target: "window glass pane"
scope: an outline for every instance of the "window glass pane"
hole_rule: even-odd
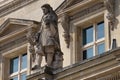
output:
[[[21,80],[26,80],[26,74],[25,73],[21,75]]]
[[[83,30],[83,45],[87,44],[88,43],[93,42],[93,27],[92,26]]]
[[[102,23],[98,23],[97,28],[97,39],[103,38],[104,36],[104,22],[100,22]]]
[[[25,55],[22,55],[22,63],[21,61],[22,65],[22,69],[28,68],[27,67],[27,54],[23,54]]]
[[[13,73],[18,71],[18,59],[20,58],[17,57],[10,60],[10,73]]]
[[[15,78],[9,79],[12,80],[18,80],[18,77],[13,77]]]
[[[100,54],[104,52],[105,50],[105,44],[103,42],[101,45],[100,43],[97,47],[98,54]]]
[[[87,59],[93,57],[93,47],[91,48],[89,48],[83,51],[83,59]]]

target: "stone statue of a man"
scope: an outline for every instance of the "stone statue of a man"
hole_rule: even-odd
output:
[[[36,59],[35,61],[34,59],[35,63],[37,59],[37,63],[33,68],[37,68],[41,66],[42,56],[45,56],[45,59],[48,67],[55,68],[55,69],[63,67],[62,66],[63,56],[61,55],[63,55],[60,49],[59,38],[58,32],[58,28],[57,23],[58,25],[58,19],[57,14],[53,11],[52,7],[48,4],[45,4],[41,7],[43,11],[43,16],[42,16],[40,28],[38,32],[36,33],[35,40],[34,51],[35,49],[35,55],[38,55],[35,57]]]
[[[44,52],[47,64],[47,66],[51,67],[53,66],[53,62],[54,56],[56,53],[57,52],[59,51],[60,53],[60,49],[59,45],[60,47],[59,41],[58,28],[57,23],[58,25],[58,18],[56,14],[53,10],[51,6],[49,4],[45,4],[41,7],[43,11],[43,16],[41,22],[41,27],[38,33],[40,34],[39,37],[39,41],[41,42],[42,48],[43,51],[41,52]]]

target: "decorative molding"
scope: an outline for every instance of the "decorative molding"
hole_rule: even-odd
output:
[[[66,8],[70,7],[74,5],[83,1],[85,0],[74,0],[72,1],[71,1],[69,5],[68,4]]]
[[[9,0],[2,0],[1,2],[0,0],[0,5],[1,5]]]
[[[101,78],[95,80],[119,80],[120,78],[120,72],[116,72],[114,73]]]
[[[10,13],[16,10],[29,4],[33,2],[37,1],[39,0],[15,0],[11,1],[11,2],[0,7],[0,17],[1,17],[8,14],[9,13]]]
[[[24,44],[27,40],[26,36],[22,36],[24,37],[21,37],[12,41],[7,43],[3,45],[0,45],[0,51],[3,52],[13,49],[19,45]]]
[[[19,19],[11,18],[10,18],[6,20],[0,27],[0,35],[4,30],[4,29],[10,25],[11,24],[21,25],[25,25],[30,27],[30,25],[33,27],[37,27],[32,25],[36,25],[34,24],[39,25],[41,23],[36,21],[30,20]]]
[[[54,11],[57,11],[55,12],[59,14],[59,12],[63,12],[63,10],[72,6],[78,3],[80,3],[84,1],[85,0],[66,0]]]
[[[104,6],[103,2],[101,2],[96,4],[95,4],[92,6],[83,10],[82,10],[70,17],[70,20],[73,20],[79,17],[82,17],[94,12],[103,8],[104,8]]]

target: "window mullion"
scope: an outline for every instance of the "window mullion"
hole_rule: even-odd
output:
[[[19,59],[19,64],[18,68],[19,66],[18,73],[18,80],[20,80],[20,76],[21,66],[22,59],[21,58],[22,56],[20,54]]]
[[[96,29],[96,24],[94,22],[93,27],[93,39],[94,37],[93,42],[94,40],[93,49],[93,56],[97,55],[96,54],[96,32],[97,34]]]

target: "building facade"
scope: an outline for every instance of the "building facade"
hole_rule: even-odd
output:
[[[40,80],[44,79],[46,77],[52,80],[119,80],[120,78],[120,38],[119,36],[120,32],[120,26],[119,28],[120,22],[120,1],[118,0],[1,0],[0,3],[0,80]],[[41,6],[46,3],[49,3],[53,8],[57,14],[59,19],[58,20],[58,29],[59,33],[61,50],[62,50],[64,59],[63,64],[63,68],[59,70],[55,70],[52,74],[49,74],[44,71],[44,69],[40,71],[32,72],[31,67],[31,55],[29,51],[29,43],[27,40],[26,35],[31,29],[33,32],[38,30],[42,15]],[[43,59],[42,64],[45,65],[45,61],[43,57]]]

